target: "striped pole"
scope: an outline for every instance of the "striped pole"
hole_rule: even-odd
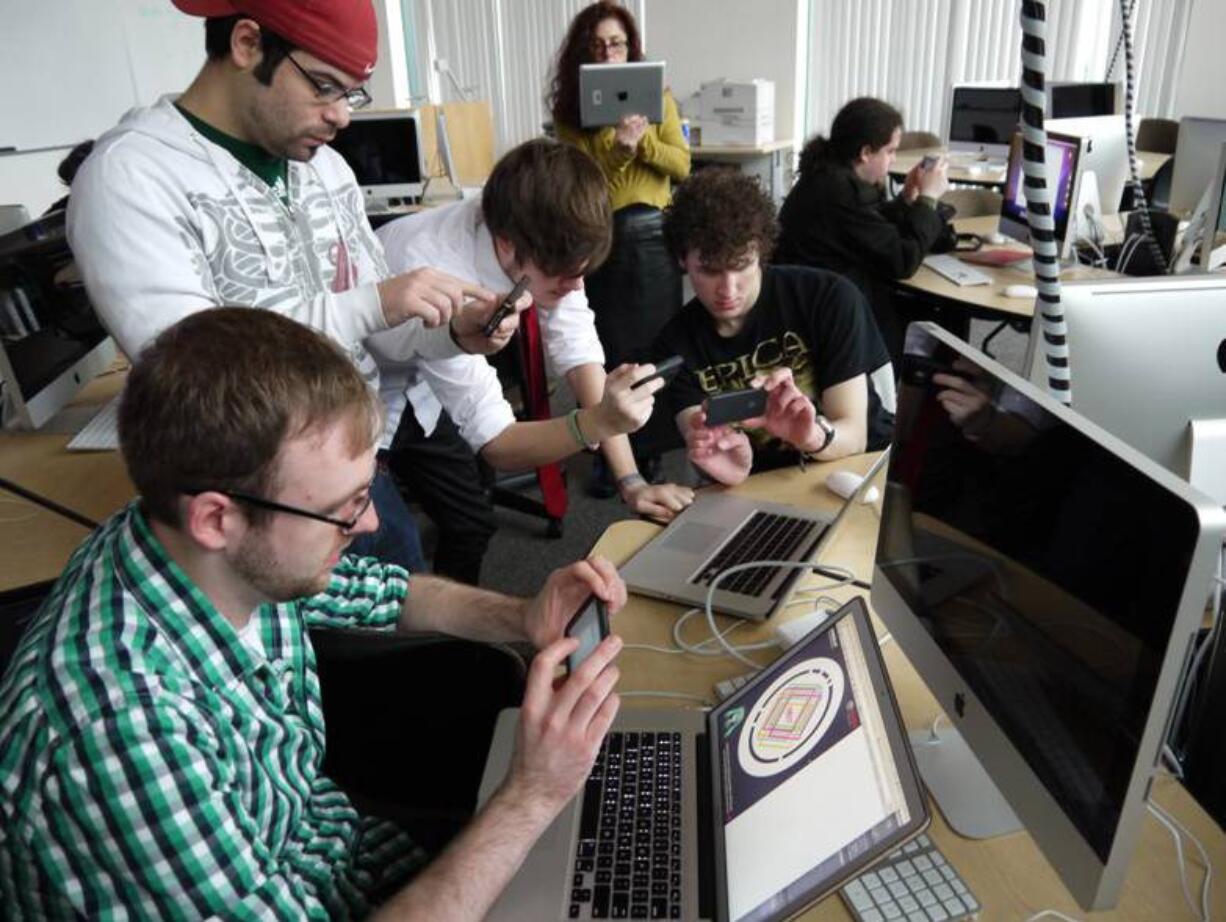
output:
[[[1049,392],[1067,406],[1071,401],[1066,323],[1060,296],[1059,246],[1056,240],[1052,203],[1053,190],[1048,187],[1046,165],[1046,133],[1044,125],[1046,48],[1046,3],[1041,0],[1022,0],[1020,16],[1023,35],[1021,51],[1022,65],[1022,121],[1024,186],[1038,295],[1035,308],[1040,317]],[[1037,335],[1032,325],[1031,336]]]

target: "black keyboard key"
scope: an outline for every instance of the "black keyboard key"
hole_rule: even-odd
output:
[[[650,919],[664,919],[668,917],[669,912],[669,908],[667,900],[662,898],[656,898],[651,901],[650,906]]]
[[[592,910],[592,918],[608,918],[609,914],[611,894],[609,886],[597,886],[593,889]]]
[[[618,919],[624,919],[629,917],[629,911],[630,903],[628,894],[624,893],[614,893],[611,902],[611,918]]]

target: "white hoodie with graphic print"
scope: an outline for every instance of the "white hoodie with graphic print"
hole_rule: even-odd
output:
[[[278,194],[224,149],[200,135],[165,96],[152,107],[131,110],[115,128],[103,135],[73,181],[68,212],[68,241],[98,315],[125,353],[134,358],[145,343],[184,316],[213,306],[236,305],[274,310],[328,335],[348,352],[372,386],[378,387],[378,369],[361,342],[367,335],[387,329],[376,285],[389,275],[381,247],[364,214],[362,194],[347,163],[332,149],[322,146],[310,162],[289,162],[287,207]],[[396,340],[405,357],[442,358],[458,353],[445,325],[428,331],[415,319],[401,326]]]

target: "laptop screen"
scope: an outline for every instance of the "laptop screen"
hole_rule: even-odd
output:
[[[722,917],[734,920],[765,920],[787,915],[838,885],[927,824],[927,815],[914,767],[863,602],[856,599],[712,713],[710,721],[718,783],[717,855],[722,857]]]

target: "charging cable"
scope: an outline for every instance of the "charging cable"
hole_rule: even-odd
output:
[[[1202,922],[1210,922],[1210,904],[1212,873],[1212,865],[1206,851],[1198,839],[1181,823],[1165,810],[1150,800],[1146,805],[1149,811],[1168,831],[1174,840],[1181,884],[1186,902],[1195,917]],[[1183,837],[1189,839],[1198,851],[1205,870],[1201,888],[1201,899],[1199,909],[1192,895],[1188,880],[1188,870],[1183,851]]]

